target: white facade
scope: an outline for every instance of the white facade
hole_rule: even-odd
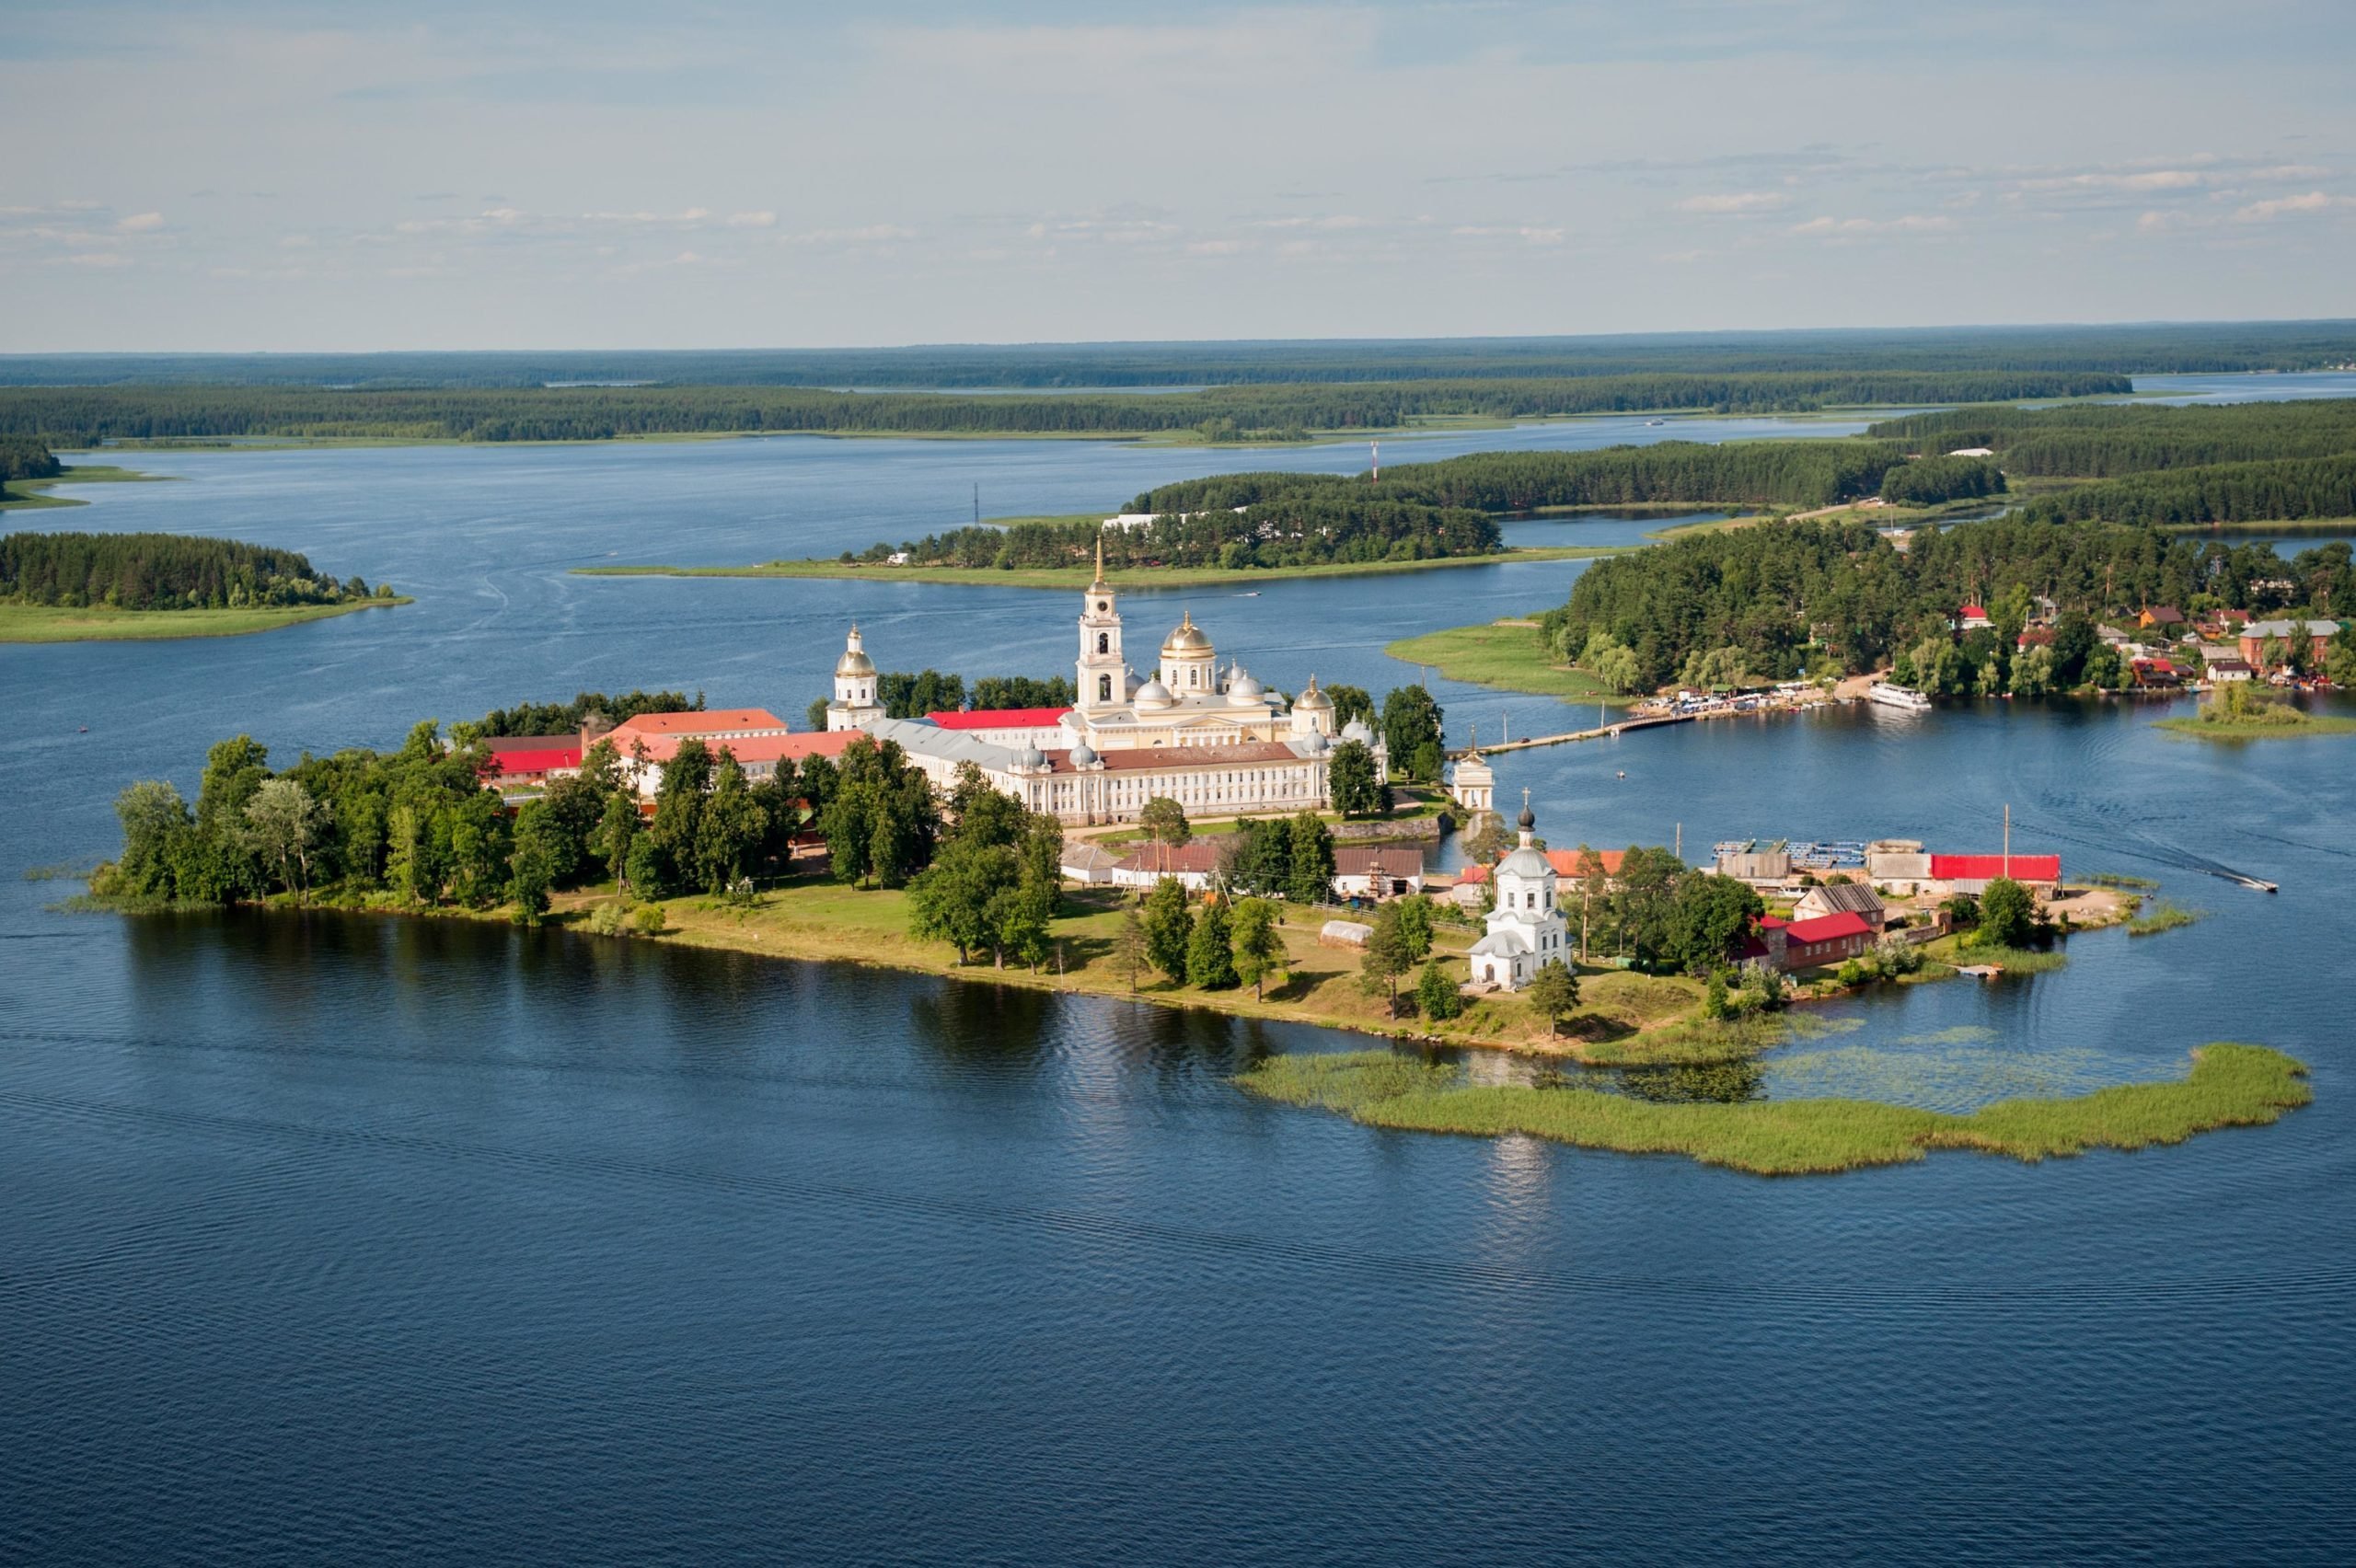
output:
[[[827,706],[827,730],[834,731],[861,729],[885,714],[878,699],[878,675],[872,662],[863,651],[863,639],[854,622],[848,635],[846,650],[837,663],[834,677],[834,694]]]
[[[1519,846],[1502,859],[1493,875],[1496,904],[1487,917],[1487,933],[1469,950],[1472,981],[1511,992],[1525,987],[1545,962],[1573,963],[1565,919],[1556,905],[1557,875],[1547,855],[1534,846],[1534,818],[1526,802],[1519,820]]]
[[[1484,813],[1493,810],[1495,773],[1477,752],[1477,743],[1455,764],[1450,776],[1450,794],[1456,803],[1472,813]]]
[[[975,762],[992,786],[1069,824],[1134,821],[1155,796],[1175,799],[1193,818],[1330,810],[1330,756],[1338,739],[1367,744],[1379,777],[1388,775],[1387,747],[1362,721],[1334,735],[1333,703],[1312,676],[1298,699],[1289,703],[1234,663],[1222,672],[1210,637],[1185,615],[1162,645],[1152,676],[1141,680],[1126,663],[1117,596],[1103,577],[1101,546],[1097,575],[1082,596],[1075,671],[1078,701],[1051,729],[1029,716],[1001,731],[969,714],[957,726],[886,719],[875,699],[877,676],[855,628],[836,673],[828,728],[856,728],[894,743],[937,784],[947,788],[962,762]]]

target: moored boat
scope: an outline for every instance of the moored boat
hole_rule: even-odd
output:
[[[1921,692],[1888,682],[1877,682],[1870,687],[1867,694],[1869,702],[1910,711],[1927,711],[1934,706],[1931,700]]]

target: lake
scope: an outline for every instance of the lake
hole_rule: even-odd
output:
[[[1083,444],[793,440],[601,447],[141,454],[182,483],[87,488],[93,507],[11,517],[8,526],[169,528],[279,543],[418,594],[419,604],[239,640],[0,648],[15,716],[0,866],[0,1557],[13,1562],[722,1561],[1439,1562],[1576,1558],[1991,1562],[2120,1557],[2339,1562],[2356,1551],[2345,1369],[2356,1356],[2356,1114],[2345,1001],[2356,981],[2348,742],[2212,746],[2153,731],[2155,706],[1987,704],[1917,718],[1865,709],[1700,724],[1496,759],[1555,844],[1902,836],[1969,849],[2059,850],[2069,869],[2148,875],[2208,919],[2164,937],[2081,936],[2063,972],[1991,986],[1957,981],[1835,1004],[1765,1068],[1768,1095],[1867,1092],[1945,1108],[2172,1074],[2203,1040],[2257,1039],[2309,1061],[2317,1101],[2274,1126],[2035,1167],[1959,1154],[1837,1178],[1778,1181],[1539,1144],[1383,1134],[1242,1096],[1227,1079],[1260,1055],[1365,1042],[1102,1000],[457,923],[240,914],[129,920],[52,912],[68,884],[19,874],[109,852],[114,791],[141,776],[193,783],[207,743],[248,729],[276,753],[398,742],[410,721],[590,688],[676,686],[800,718],[856,616],[884,667],[1052,673],[1071,648],[1068,595],[888,584],[573,578],[571,564],[617,558],[717,562],[826,552],[969,515],[1111,508],[1150,483],[1223,467],[1358,465],[1361,449],[1205,454]],[[1145,637],[1185,609],[1266,679],[1396,685],[1389,640],[1561,601],[1575,560],[1126,597]],[[1452,735],[1560,721],[1557,705],[1439,683]],[[1658,525],[1607,519],[1512,527],[1604,542]],[[1525,428],[1603,444],[1613,421]],[[2219,880],[2226,869],[2281,882],[2272,899]]]

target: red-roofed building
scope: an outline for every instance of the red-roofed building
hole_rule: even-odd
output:
[[[1985,608],[1978,604],[1964,604],[1958,612],[1958,627],[1959,630],[1966,631],[1991,627],[1992,623]]]
[[[576,737],[500,737],[482,743],[491,755],[482,773],[486,786],[506,792],[544,787],[550,779],[579,772],[583,751]]]
[[[756,708],[641,714],[615,727],[605,738],[610,739],[618,752],[627,758],[635,742],[698,736],[710,742],[722,739],[743,739],[788,734],[787,722],[767,710]]]
[[[1219,846],[1203,839],[1195,839],[1177,847],[1156,841],[1144,844],[1112,868],[1110,881],[1116,886],[1149,889],[1165,878],[1173,878],[1191,892],[1208,889],[1218,867]]]
[[[1048,750],[1069,746],[1070,737],[1061,727],[1061,721],[1072,710],[1068,707],[935,711],[926,715],[926,721],[942,729],[966,734],[985,743],[1019,751],[1028,745]]]
[[[642,797],[652,797],[658,791],[664,766],[676,755],[680,745],[689,738],[699,740],[715,757],[724,749],[732,755],[750,779],[757,780],[774,776],[781,760],[802,761],[814,756],[837,758],[863,732],[856,731],[806,732],[731,738],[678,734],[635,739],[635,744],[621,755],[624,779]]]
[[[1933,853],[1930,857],[1930,881],[1946,884],[1951,893],[1980,895],[1990,882],[2005,876],[2028,887],[2033,892],[2050,898],[2058,891],[2062,879],[2061,859],[2058,855],[1996,854],[1958,855]]]
[[[1549,849],[1543,852],[1562,882],[1584,882],[1590,865],[1600,866],[1609,885],[1617,881],[1626,851],[1611,849]],[[1482,899],[1481,888],[1488,882],[1491,867],[1477,863],[1463,869],[1458,875],[1450,895],[1458,904],[1469,908],[1478,908]]]
[[[1879,934],[1874,923],[1851,911],[1788,922],[1773,916],[1761,917],[1743,946],[1744,959],[1764,963],[1786,972],[1836,965],[1869,952]]]

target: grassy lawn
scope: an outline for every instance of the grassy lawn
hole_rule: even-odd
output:
[[[0,511],[80,506],[89,504],[83,499],[58,496],[48,493],[54,486],[67,484],[166,481],[167,476],[148,475],[112,465],[68,465],[58,478],[8,480],[5,499],[0,499]]]
[[[1623,1152],[1680,1154],[1706,1163],[1764,1174],[1826,1173],[1922,1159],[1933,1148],[1971,1149],[2031,1162],[2099,1147],[2137,1149],[2224,1126],[2266,1124],[2311,1100],[2304,1065],[2279,1052],[2251,1044],[2213,1043],[2194,1051],[2189,1075],[2182,1080],[2114,1087],[2071,1098],[2010,1100],[1960,1116],[1857,1100],[1745,1101],[1728,1103],[1662,1103],[1584,1088],[1472,1084],[1463,1070],[1384,1051],[1271,1057],[1238,1079],[1246,1090],[1283,1102],[1336,1112],[1370,1126],[1489,1136],[1518,1134]]]
[[[581,575],[826,579],[899,583],[928,583],[1076,592],[1086,588],[1094,578],[1091,568],[1008,570],[847,564],[836,560],[808,559],[729,567],[686,567],[657,565],[590,566],[572,569]],[[1457,567],[1553,561],[1621,553],[1618,548],[1565,547],[1510,549],[1495,554],[1406,561],[1325,564],[1303,567],[1229,571],[1215,568],[1129,570],[1117,574],[1114,586],[1126,591],[1212,587],[1246,591],[1304,578],[1379,575]]]
[[[1611,694],[1586,673],[1554,662],[1531,621],[1509,619],[1482,625],[1450,628],[1390,643],[1384,651],[1388,656],[1406,663],[1433,667],[1448,679],[1579,702],[1627,706],[1636,698]]]
[[[70,608],[0,602],[0,642],[56,642],[87,640],[156,640],[245,635],[365,610],[410,604],[413,600],[401,596],[344,604],[279,608],[264,607],[212,610],[132,611],[108,608]]]

